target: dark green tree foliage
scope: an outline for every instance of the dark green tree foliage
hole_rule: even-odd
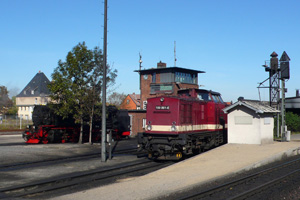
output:
[[[4,86],[0,86],[0,114],[7,114],[8,110],[9,110],[9,108],[13,106],[13,103],[11,99],[10,101],[10,97],[9,99],[7,88]]]
[[[59,59],[58,66],[52,74],[52,81],[49,86],[51,93],[51,98],[60,105],[55,108],[55,113],[65,118],[71,115],[73,116],[76,122],[81,125],[81,127],[79,143],[82,143],[82,135],[85,115],[90,117],[90,124],[92,124],[92,120],[95,104],[99,103],[102,83],[103,67],[103,56],[101,50],[95,46],[94,50],[89,50],[85,44],[85,42],[83,42],[74,47],[67,55],[65,63]],[[107,82],[114,82],[118,72],[115,69],[114,71],[107,67]]]
[[[9,108],[7,112],[7,114],[12,115],[16,115],[18,113],[18,109],[16,105],[16,98],[14,95],[12,98],[12,104],[14,104],[10,107]]]
[[[300,130],[300,116],[298,116],[298,115],[291,112],[287,112],[286,115],[286,124],[288,128],[288,130],[291,130],[293,132],[299,132]]]
[[[292,133],[299,132],[300,132],[300,116],[296,114],[295,114],[292,112],[287,112],[286,115],[286,122],[287,130],[293,131],[292,132]],[[275,117],[274,120],[275,124],[274,125],[274,133],[276,136],[277,124],[277,117]],[[281,115],[279,118],[279,127],[281,127]]]

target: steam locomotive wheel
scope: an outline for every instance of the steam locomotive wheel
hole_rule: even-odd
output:
[[[54,143],[55,139],[55,134],[53,130],[50,130],[48,133],[47,137],[45,139],[47,140],[47,144],[49,142],[50,143]]]
[[[49,142],[47,138],[43,138],[42,141],[43,144],[47,144]]]
[[[27,142],[28,140],[28,136],[27,132],[24,132],[22,135],[23,139]]]

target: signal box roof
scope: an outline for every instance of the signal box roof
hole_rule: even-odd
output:
[[[163,68],[155,68],[140,70],[135,70],[134,72],[144,73],[161,72],[182,72],[199,73],[206,73],[203,71],[195,70],[183,68],[177,67],[167,67]]]

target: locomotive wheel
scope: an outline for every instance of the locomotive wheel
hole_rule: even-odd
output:
[[[27,142],[29,138],[28,134],[26,133],[28,132],[23,132],[22,136],[25,141]]]
[[[215,138],[215,145],[216,147],[219,146],[219,139],[217,138]]]
[[[43,144],[47,144],[49,142],[47,138],[43,138],[42,141]]]
[[[44,138],[47,140],[47,144],[49,142],[50,143],[54,143],[55,138],[54,131],[50,130],[48,133],[47,138]]]
[[[200,153],[201,152],[200,148],[193,148],[192,151],[194,155],[196,155]]]

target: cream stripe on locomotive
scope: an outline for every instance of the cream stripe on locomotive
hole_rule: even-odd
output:
[[[210,129],[208,130],[215,129],[223,129],[223,126],[219,124],[204,124],[200,125],[187,125],[175,126],[177,131],[181,132],[182,131],[190,131],[205,130]],[[152,131],[171,131],[171,127],[173,126],[159,125],[152,125],[151,130]],[[225,128],[227,128],[227,124],[225,124]]]

